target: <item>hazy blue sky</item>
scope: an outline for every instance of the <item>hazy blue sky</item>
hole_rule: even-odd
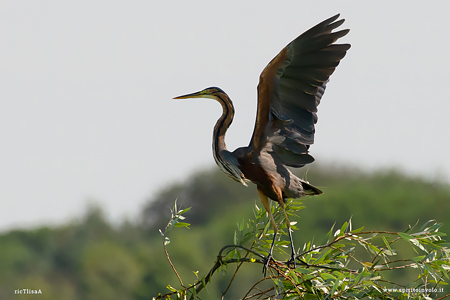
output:
[[[212,129],[221,112],[220,104],[206,100],[170,100],[175,96],[200,90],[209,86],[219,86],[229,94],[235,104],[236,117],[227,137],[227,145],[231,149],[248,144],[253,129],[256,105],[256,89],[260,71],[292,39],[315,24],[339,12],[346,21],[343,27],[352,29],[342,41],[351,43],[352,47],[332,77],[319,109],[319,122],[316,128],[316,142],[310,151],[317,161],[342,161],[368,168],[395,166],[413,173],[434,177],[438,174],[450,176],[450,103],[449,98],[450,80],[450,2],[440,1],[87,1],[4,1],[0,2],[0,183],[0,229],[46,223],[55,224],[80,214],[90,199],[99,202],[113,219],[136,214],[151,194],[171,181],[181,180],[197,169],[213,165],[211,150]]]

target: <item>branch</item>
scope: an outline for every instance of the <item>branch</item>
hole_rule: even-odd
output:
[[[172,212],[172,216],[170,220],[164,230],[164,234],[160,229],[160,231],[164,238],[163,241],[163,245],[164,249],[167,259],[169,262],[179,281],[182,287],[186,288],[185,287],[179,275],[170,259],[166,246],[170,240],[166,237],[166,233],[167,229],[171,226],[174,221],[176,214],[173,214]]]
[[[179,275],[170,259],[165,243],[164,244],[164,250],[167,258],[170,264],[178,279],[179,280],[182,287],[185,287]]]
[[[228,245],[227,245],[221,248],[218,254],[218,257],[222,257],[222,253],[225,249],[230,248],[240,248],[257,256],[263,259],[266,259],[266,257],[256,252],[255,251],[241,245],[237,245],[232,244]]]
[[[243,299],[247,299],[248,296],[250,292],[254,289],[256,289],[257,285],[264,281],[268,279],[267,277],[264,278],[256,282],[248,291],[244,296]],[[250,300],[254,295],[258,295],[256,294],[249,296]],[[262,292],[261,289],[258,288],[259,291]],[[273,290],[273,287],[272,288]]]
[[[223,263],[227,264],[231,263],[248,262],[264,264],[264,260],[256,260],[247,258],[235,259],[231,259],[224,261],[221,260],[221,256],[218,256],[218,259],[212,268],[205,277],[204,284],[200,285],[199,286],[196,290],[195,294],[197,294],[209,283],[212,276],[215,272]],[[193,294],[190,299],[193,300],[194,294]]]
[[[450,297],[450,294],[448,294],[444,296],[436,299],[436,300],[440,300],[444,299],[448,297]]]

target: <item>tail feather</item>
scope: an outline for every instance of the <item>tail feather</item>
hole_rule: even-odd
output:
[[[323,193],[321,190],[305,181],[302,180],[302,185],[306,196],[307,195],[319,195]]]

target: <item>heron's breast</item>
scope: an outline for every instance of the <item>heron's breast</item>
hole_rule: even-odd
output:
[[[246,178],[251,181],[259,187],[263,192],[266,195],[273,200],[278,201],[276,189],[284,189],[278,185],[280,185],[276,179],[276,176],[273,176],[270,171],[263,167],[258,161],[254,162],[244,159],[240,159],[239,162],[240,166],[243,173]]]

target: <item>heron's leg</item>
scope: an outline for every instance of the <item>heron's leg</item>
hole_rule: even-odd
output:
[[[296,254],[293,242],[292,235],[292,231],[290,226],[290,222],[287,215],[285,210],[284,203],[282,202],[280,202],[280,207],[281,205],[284,214],[287,227],[289,234],[290,241],[291,247],[291,257],[288,261],[287,264],[288,268],[291,262],[293,263],[294,270],[296,267]]]
[[[276,237],[278,230],[278,229],[272,214],[271,211],[269,200],[269,199],[258,187],[258,194],[262,203],[266,210],[270,218],[274,231],[274,235],[271,247],[267,259],[263,268],[264,278],[266,275],[266,271],[271,259],[273,259],[273,250]]]

